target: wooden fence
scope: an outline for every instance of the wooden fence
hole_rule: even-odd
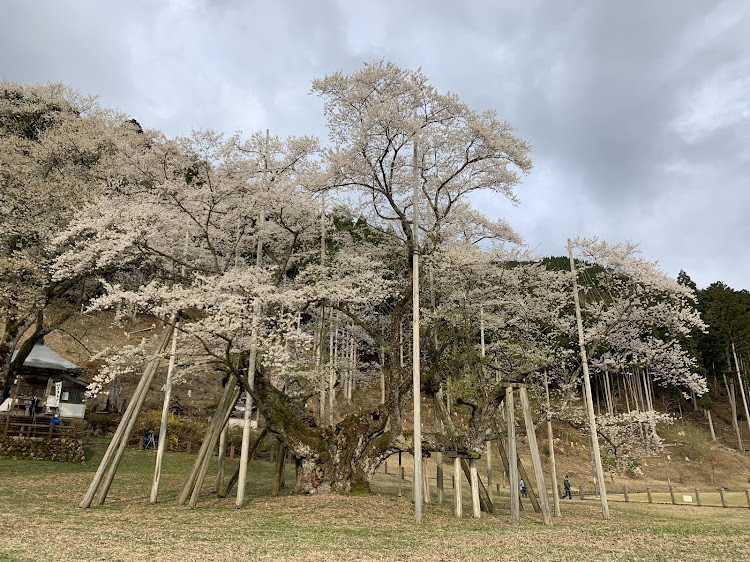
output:
[[[28,422],[22,422],[12,421],[9,416],[3,425],[3,436],[39,437],[56,438],[66,437],[75,439],[78,438],[78,431],[76,426],[56,426],[44,424],[36,424]]]

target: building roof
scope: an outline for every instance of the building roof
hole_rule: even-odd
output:
[[[74,363],[65,359],[49,348],[41,344],[36,344],[24,362],[24,367],[29,367],[65,371],[73,371],[81,369]],[[14,360],[19,351],[14,351],[13,356]]]

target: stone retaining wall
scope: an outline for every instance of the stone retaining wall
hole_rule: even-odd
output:
[[[66,462],[85,462],[83,445],[80,440],[68,438],[54,438],[6,436],[0,435],[0,458],[8,458],[34,460],[42,460]]]

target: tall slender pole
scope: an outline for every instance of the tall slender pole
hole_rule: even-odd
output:
[[[419,267],[419,212],[418,205],[419,201],[418,186],[418,142],[415,130],[413,150],[413,245],[412,249],[413,263],[412,281],[413,321],[412,333],[413,341],[412,349],[413,383],[414,453],[414,468],[413,489],[415,508],[415,522],[422,523],[423,498],[422,493],[422,478],[421,409],[420,339]]]
[[[249,386],[246,390],[245,403],[245,409],[243,417],[243,431],[241,447],[236,504],[238,508],[243,506],[245,499],[245,491],[249,458],[249,451],[253,400],[250,392],[254,389],[254,382],[258,351],[257,346],[257,324],[260,318],[260,302],[256,299],[253,305],[253,324],[251,330],[250,352],[247,375]],[[256,248],[256,267],[261,268],[263,261],[263,241],[259,232]],[[266,135],[265,160],[263,179],[267,188],[268,161],[270,142],[269,130],[267,128]],[[264,213],[260,212],[259,225],[264,221]]]
[[[555,459],[553,433],[550,408],[550,398],[547,373],[545,369],[544,374],[544,383],[546,399],[547,419],[547,427],[549,450],[550,454],[549,461],[550,459],[551,480],[553,497],[554,513],[558,518],[561,514],[560,509]]]
[[[548,493],[544,476],[543,469],[534,427],[534,423],[528,398],[525,386],[521,386],[519,390],[524,420],[526,428],[533,468],[539,496],[539,501],[545,525],[553,525],[550,509]]]
[[[583,373],[589,428],[597,480],[602,508],[602,513],[605,520],[609,519],[609,511],[602,464],[599,448],[597,429],[594,412],[591,388],[582,321],[577,282],[577,274],[573,254],[572,243],[568,239],[568,247],[570,263],[578,333],[579,337],[579,345],[583,369]]]
[[[169,406],[171,399],[173,373],[176,359],[177,341],[177,331],[175,330],[172,335],[171,351],[165,386],[165,391],[159,437],[159,442],[157,448],[157,454],[155,468],[150,497],[150,503],[155,504],[157,501],[164,453],[167,441]],[[179,329],[179,320],[177,326]]]
[[[520,525],[520,497],[518,467],[514,411],[514,401],[513,388],[509,386],[506,389],[507,429],[508,451],[508,473],[509,473],[511,525]]]
[[[320,309],[320,320],[318,334],[318,342],[316,360],[316,368],[318,372],[319,380],[319,422],[320,426],[324,426],[326,421],[325,411],[326,377],[322,365],[322,353],[325,324],[325,305],[321,302]],[[321,268],[325,265],[326,257],[326,237],[325,196],[321,196],[321,215],[320,234],[321,238],[320,259]]]
[[[487,478],[487,489],[491,502],[493,497],[492,484],[492,466],[491,445],[491,441],[486,441],[486,456]],[[483,361],[486,355],[485,338],[485,328],[483,307],[480,307],[480,347],[481,357]],[[483,362],[482,367],[482,372],[485,376],[486,370]],[[487,431],[489,434],[489,427]]]

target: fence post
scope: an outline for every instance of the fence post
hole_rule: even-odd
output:
[[[726,508],[728,507],[727,504],[725,493],[725,489],[724,488],[720,488],[720,492],[722,507]]]
[[[386,461],[384,461],[384,469],[386,476],[388,473],[388,462]]]
[[[629,497],[627,485],[624,485],[623,488],[624,500],[625,502],[629,502]]]
[[[669,486],[669,490],[671,498],[671,501],[673,505],[676,505],[676,500],[673,487],[671,486]]]
[[[702,506],[702,502],[700,494],[700,489],[696,487],[695,490],[696,499],[696,503],[698,506]]]
[[[745,494],[746,492],[746,497],[748,505],[748,508],[750,508],[750,489],[746,489]]]
[[[653,503],[651,488],[649,487],[646,488],[647,493],[648,503]]]
[[[584,488],[585,487],[581,486],[579,488],[579,494],[580,500],[584,500]]]
[[[4,427],[4,436],[7,436],[8,434],[9,427],[10,421],[10,412],[8,412],[8,414],[6,416],[6,421]]]

